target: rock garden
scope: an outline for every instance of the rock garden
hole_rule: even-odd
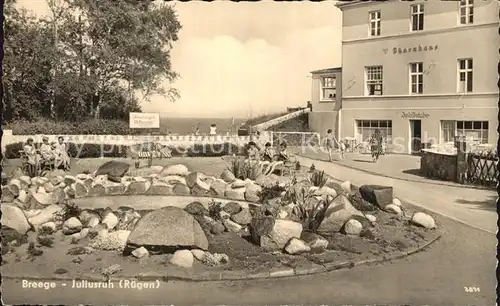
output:
[[[70,278],[79,277],[159,276],[169,278],[221,279],[231,274],[233,278],[263,277],[284,271],[291,271],[288,275],[309,273],[315,269],[321,271],[335,265],[350,267],[361,261],[384,259],[406,254],[440,237],[440,227],[431,215],[418,211],[394,197],[392,187],[368,185],[357,187],[348,182],[338,183],[321,171],[297,166],[290,176],[262,175],[257,168],[241,164],[223,170],[219,177],[209,176],[180,164],[129,170],[129,164],[112,161],[103,165],[93,173],[83,173],[73,176],[57,171],[42,177],[19,176],[10,179],[2,188],[2,271],[4,276],[15,276],[49,278],[57,275]]]

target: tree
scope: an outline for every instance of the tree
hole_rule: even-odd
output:
[[[50,91],[49,85],[50,81],[50,71],[56,55],[51,51],[52,39],[46,26],[38,21],[34,16],[25,10],[19,10],[15,8],[15,0],[6,0],[4,8],[5,21],[4,26],[5,35],[4,50],[4,74],[3,78],[4,84],[4,119],[9,120],[20,118],[31,120],[41,116],[48,115],[48,102],[47,97]]]
[[[178,91],[170,86],[166,89],[163,85],[165,81],[172,83],[179,76],[172,69],[170,57],[170,50],[174,42],[178,40],[178,32],[181,27],[173,7],[162,2],[151,2],[141,3],[130,0],[104,1],[82,0],[65,0],[68,9],[64,13],[60,28],[61,53],[64,60],[61,64],[62,76],[67,74],[80,76],[76,80],[85,79],[85,84],[92,89],[93,96],[87,104],[92,117],[99,118],[106,100],[113,96],[116,90],[120,89],[140,92],[147,98],[154,94],[160,94],[172,101],[179,97]]]

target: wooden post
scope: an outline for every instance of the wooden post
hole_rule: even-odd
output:
[[[456,177],[456,181],[459,183],[464,183],[465,176],[467,171],[467,160],[466,143],[465,138],[461,137],[457,137],[455,141],[455,145],[457,149],[457,162],[456,166],[457,168]]]

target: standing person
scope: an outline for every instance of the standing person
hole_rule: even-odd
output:
[[[209,134],[210,136],[214,136],[217,135],[217,129],[216,124],[211,124]]]
[[[195,136],[199,136],[200,134],[200,130],[198,126],[195,131]]]
[[[37,175],[36,171],[37,165],[41,157],[37,154],[36,149],[33,142],[33,138],[29,137],[31,138],[28,138],[23,148],[24,152],[26,155],[27,168],[28,176],[33,177]]]
[[[328,152],[329,159],[329,163],[333,161],[332,156],[332,152],[334,148],[334,144],[336,143],[336,140],[333,134],[333,133],[332,129],[328,129],[323,141],[323,144],[326,148]]]
[[[345,156],[346,146],[343,140],[341,140],[339,144],[340,153],[340,157],[343,161],[345,158]]]
[[[373,162],[377,162],[379,158],[379,157],[382,153],[383,138],[381,133],[379,129],[376,129],[374,133],[371,137],[369,143],[370,143],[371,151]]]

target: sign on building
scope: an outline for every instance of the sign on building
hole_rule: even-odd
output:
[[[130,112],[129,115],[129,127],[132,128],[139,128],[137,129],[146,128],[159,128],[160,126],[160,120],[159,113],[148,113]]]

